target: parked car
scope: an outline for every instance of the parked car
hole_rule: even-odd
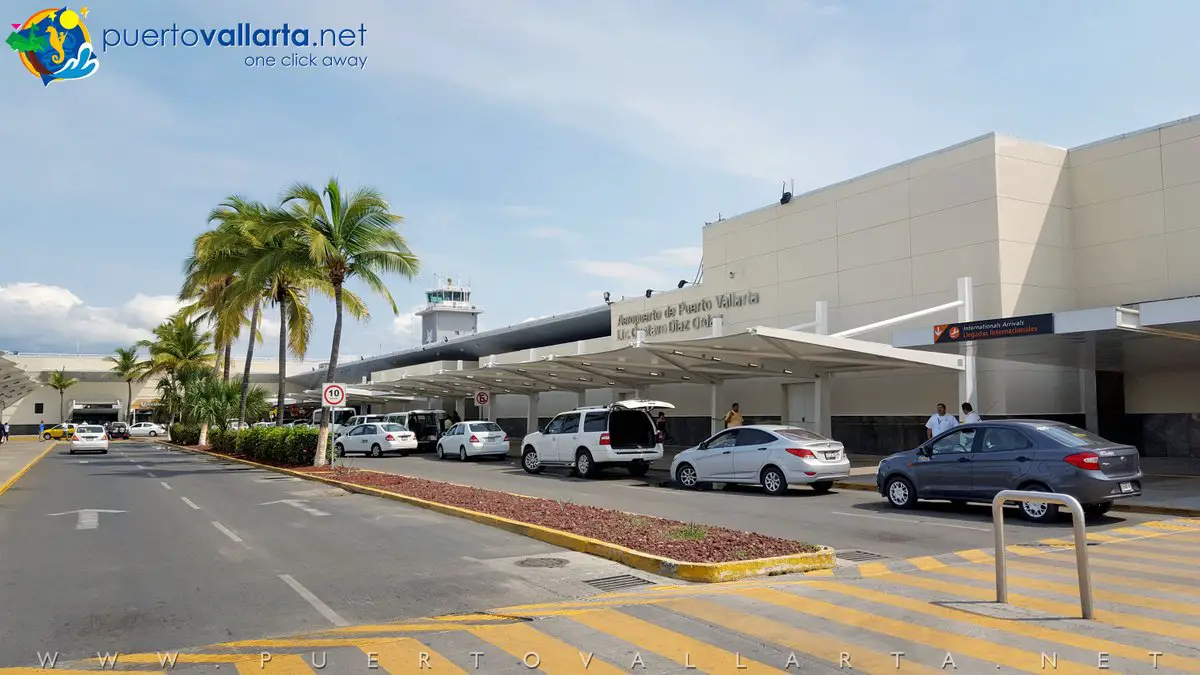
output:
[[[123,422],[113,422],[108,424],[105,430],[110,440],[123,439],[129,439],[130,437],[129,426]]]
[[[269,421],[260,421],[255,423],[250,426],[253,428],[261,428],[272,427],[276,426],[275,422]]]
[[[346,428],[345,432],[335,440],[335,451],[338,456],[343,456],[349,453],[359,453],[373,457],[380,457],[387,452],[398,452],[402,457],[407,456],[419,446],[415,435],[400,425],[384,423],[369,423]]]
[[[107,454],[109,446],[109,439],[104,427],[97,425],[82,425],[75,428],[71,440],[69,454],[85,451],[99,452],[101,454]]]
[[[167,429],[163,426],[155,423],[147,422],[139,422],[129,426],[129,433],[131,437],[154,437],[167,435]]]
[[[371,423],[380,423],[385,421],[385,415],[381,414],[375,414],[371,415],[356,415],[348,419],[342,426],[337,435],[341,435],[347,432],[354,427],[364,424]]]
[[[1114,443],[1075,426],[1044,420],[1002,420],[963,425],[943,433],[916,448],[886,457],[877,468],[877,490],[896,508],[912,508],[921,499],[990,503],[999,491],[1011,489],[1061,493],[1076,497],[1090,517],[1106,514],[1115,500],[1139,496],[1142,492],[1139,454],[1136,447]],[[1058,505],[1024,501],[1019,505],[1022,516],[1036,522],[1048,522],[1057,518]]]
[[[539,473],[546,467],[562,466],[572,468],[583,477],[593,478],[604,468],[615,466],[625,467],[633,476],[646,475],[652,462],[663,457],[662,438],[649,412],[654,410],[675,408],[671,403],[643,400],[625,400],[606,406],[585,407],[561,413],[540,430],[525,436],[522,442],[522,466],[528,473]]]
[[[44,440],[59,439],[69,439],[75,430],[76,424],[68,422],[56,425],[48,428],[43,431],[42,437]]]
[[[443,410],[413,410],[413,411],[386,414],[385,422],[399,424],[417,436],[420,451],[430,451],[435,449],[443,430],[448,428],[449,415]]]
[[[470,457],[483,457],[502,458],[507,456],[510,447],[509,438],[500,426],[493,422],[485,421],[468,421],[453,425],[438,441],[436,448],[438,459],[444,459],[448,456],[457,456],[460,461],[465,461]]]
[[[835,480],[850,476],[850,462],[841,443],[802,428],[779,425],[748,425],[723,430],[696,446],[678,454],[672,461],[670,473],[679,487],[693,489],[713,483],[758,484],[770,495],[784,494],[791,485],[807,485],[817,492],[829,492]]]
[[[324,415],[329,414],[329,437],[334,439],[341,434],[342,430],[348,427],[347,422],[357,415],[357,410],[350,407],[339,407],[335,408],[319,408],[313,411],[311,418],[311,425],[314,427],[320,427]]]

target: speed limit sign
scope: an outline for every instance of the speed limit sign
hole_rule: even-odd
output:
[[[488,392],[484,391],[479,391],[475,393],[475,402],[477,406],[483,406],[488,405],[490,400],[490,396]]]
[[[336,407],[345,402],[345,390],[343,386],[339,384],[330,383],[323,386],[322,395],[323,404],[327,407]]]

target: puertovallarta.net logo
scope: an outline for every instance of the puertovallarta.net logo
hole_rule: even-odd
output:
[[[16,52],[25,68],[34,76],[40,78],[45,86],[57,81],[82,79],[95,74],[99,66],[85,22],[89,12],[87,6],[75,11],[65,7],[55,9],[45,9],[35,13],[22,23],[10,24],[13,29],[6,41],[9,47]]]

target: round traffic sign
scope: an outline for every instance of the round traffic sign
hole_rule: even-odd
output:
[[[480,391],[475,393],[475,401],[476,405],[481,406],[488,405],[490,400],[490,396],[488,392],[484,391]]]
[[[322,399],[325,406],[334,407],[342,404],[345,400],[345,390],[343,386],[339,384],[330,384],[324,385],[322,392]]]

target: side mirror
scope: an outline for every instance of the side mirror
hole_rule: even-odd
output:
[[[925,457],[929,457],[932,456],[932,446],[928,445],[923,445],[918,448],[918,454]]]

